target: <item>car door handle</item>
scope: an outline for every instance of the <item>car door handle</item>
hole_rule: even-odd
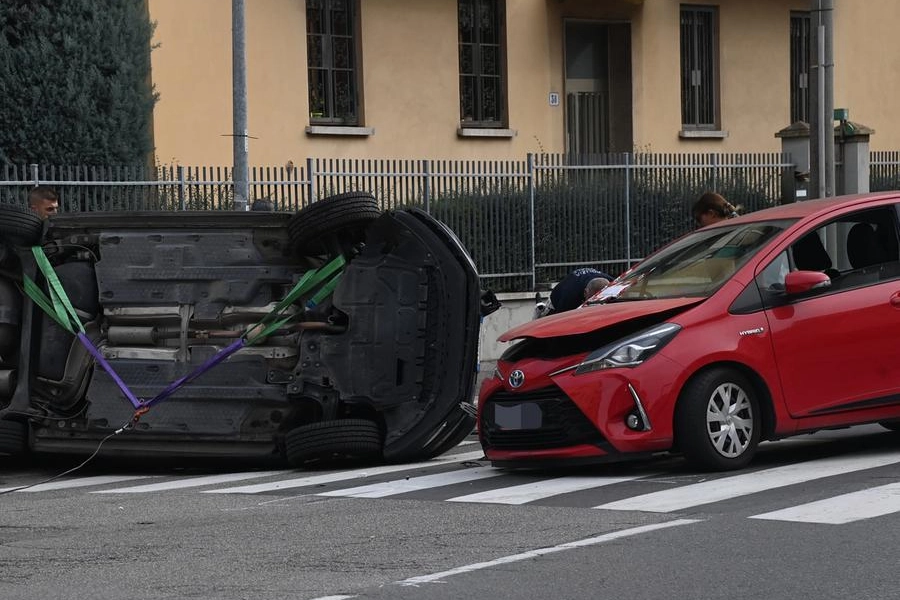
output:
[[[896,292],[891,296],[890,301],[890,303],[893,307],[898,308],[900,308],[900,292]]]

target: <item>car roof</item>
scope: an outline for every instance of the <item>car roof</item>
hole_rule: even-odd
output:
[[[812,217],[831,212],[835,209],[857,205],[862,206],[869,203],[874,203],[880,200],[893,199],[900,201],[900,191],[886,191],[880,192],[832,197],[822,199],[806,200],[759,210],[736,218],[723,221],[719,224],[733,224],[737,222],[751,222],[784,219],[796,219]]]

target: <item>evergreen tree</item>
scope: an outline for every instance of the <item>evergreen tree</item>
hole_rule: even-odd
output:
[[[0,164],[117,165],[146,163],[152,153],[152,110],[157,97],[150,80],[150,56],[153,25],[149,19],[147,0],[0,0]]]

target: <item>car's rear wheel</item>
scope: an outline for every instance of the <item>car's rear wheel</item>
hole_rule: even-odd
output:
[[[24,246],[33,246],[40,243],[43,233],[43,221],[36,213],[26,207],[14,205],[1,205],[0,210],[0,240],[13,245]]]
[[[377,423],[363,419],[344,419],[340,420],[323,421],[298,427],[288,432],[285,439],[285,453],[289,462],[296,467],[302,467],[314,463],[332,463],[348,461],[360,462],[380,460],[382,456],[383,443],[381,431]]]
[[[882,421],[878,424],[891,431],[900,432],[900,421]]]
[[[302,255],[334,254],[343,250],[348,246],[363,241],[365,227],[381,215],[381,211],[373,194],[360,192],[350,192],[324,198],[301,209],[288,221],[288,230],[291,244],[295,252]]]
[[[25,424],[21,422],[0,419],[0,456],[17,456],[22,454],[26,451],[27,433],[27,428]]]
[[[690,463],[708,470],[727,470],[740,468],[748,464],[755,454],[761,435],[760,411],[755,389],[744,375],[736,370],[728,368],[715,368],[697,375],[685,386],[678,403],[675,416],[675,434],[677,447]]]

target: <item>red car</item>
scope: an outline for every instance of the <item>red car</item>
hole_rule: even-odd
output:
[[[696,230],[655,252],[577,310],[532,321],[504,333],[500,341],[515,341],[503,354],[493,375],[480,388],[477,428],[487,458],[497,467],[529,467],[589,463],[664,452],[678,452],[696,466],[714,471],[741,468],[750,462],[760,442],[823,429],[876,422],[900,432],[900,259],[898,227],[900,191],[801,202],[767,209]]]

